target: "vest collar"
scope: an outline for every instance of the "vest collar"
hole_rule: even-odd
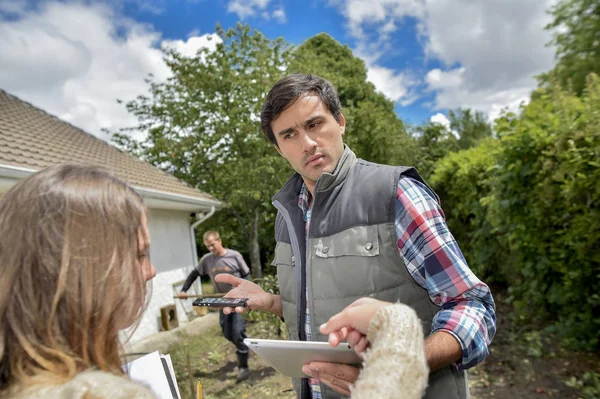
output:
[[[348,146],[344,144],[344,150],[336,167],[332,173],[323,172],[315,185],[316,192],[321,192],[329,190],[340,184],[344,181],[352,167],[358,162],[355,154]],[[278,193],[272,197],[272,202],[279,201],[283,203],[297,203],[298,196],[303,183],[302,177],[298,173],[294,173]]]
[[[332,173],[323,172],[317,181],[315,188],[316,192],[323,192],[331,189],[343,182],[354,165],[356,164],[357,160],[356,156],[348,146],[344,144],[344,150],[336,167]]]

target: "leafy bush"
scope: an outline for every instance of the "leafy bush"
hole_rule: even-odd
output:
[[[590,75],[586,89],[581,97],[556,86],[537,90],[529,105],[523,107],[521,115],[506,113],[496,121],[495,130],[499,139],[485,141],[471,149],[450,154],[438,162],[431,178],[432,185],[441,197],[448,223],[473,270],[486,281],[506,282],[519,318],[537,323],[551,321],[550,330],[559,334],[569,346],[579,349],[595,350],[599,347],[600,313],[600,81],[596,75]]]
[[[501,139],[501,146],[493,179],[493,200],[490,223],[506,235],[508,246],[516,263],[513,268],[517,273],[511,287],[519,313],[529,318],[558,320],[557,330],[571,346],[582,349],[597,348],[600,323],[600,82],[597,76],[591,75],[582,98],[555,87],[539,90],[532,102],[524,108],[520,118],[507,114],[497,121],[496,130]]]
[[[285,326],[283,321],[275,315],[270,313],[259,311],[249,311],[248,315],[248,319],[255,322],[262,321],[267,322],[260,325],[263,327],[260,332],[261,337],[268,338],[274,336],[285,338]],[[262,278],[253,280],[267,292],[278,295],[279,293],[279,287],[277,277],[276,275],[266,275]]]
[[[440,197],[449,227],[457,241],[469,265],[478,276],[488,282],[504,282],[506,278],[506,265],[509,264],[506,246],[498,232],[489,222],[489,203],[493,201],[491,190],[493,183],[492,177],[496,162],[495,158],[499,150],[499,144],[498,140],[487,139],[478,146],[470,149],[452,153],[438,162],[434,172],[430,179],[433,188]]]

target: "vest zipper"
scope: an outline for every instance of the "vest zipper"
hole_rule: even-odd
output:
[[[301,341],[301,336],[300,332],[304,325],[304,315],[306,311],[306,302],[302,301],[303,297],[302,288],[302,266],[300,254],[300,249],[295,230],[288,211],[277,199],[273,204],[277,210],[281,213],[287,225],[291,243],[293,256],[296,261],[300,262],[300,267],[294,266],[296,278],[296,299],[297,305],[300,309],[300,312],[297,311],[297,339]],[[299,282],[300,287],[297,286]]]

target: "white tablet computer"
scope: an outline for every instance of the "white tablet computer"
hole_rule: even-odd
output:
[[[339,363],[353,365],[358,365],[362,363],[361,359],[356,353],[347,343],[342,343],[335,347],[330,346],[328,342],[312,342],[280,340],[272,340],[247,338],[243,341],[247,346],[257,354],[267,360],[271,366],[284,375],[292,377],[304,378],[308,377],[302,371],[302,366],[313,361]]]

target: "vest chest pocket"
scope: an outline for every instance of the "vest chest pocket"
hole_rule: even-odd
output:
[[[377,226],[356,226],[334,235],[321,238],[313,239],[314,250],[315,255],[320,258],[334,258],[346,256],[367,257],[374,257],[379,255],[379,243],[377,230]]]
[[[295,261],[292,250],[291,245],[283,242],[277,242],[276,246],[274,259],[271,265],[276,266],[277,270],[277,275],[280,289],[280,293],[283,299],[289,302],[296,302],[295,297],[295,277],[294,273],[295,269]]]
[[[311,251],[313,255],[311,261],[311,285],[314,299],[326,301],[330,298],[355,297],[369,295],[376,291],[377,284],[374,280],[374,271],[380,263],[380,242],[378,236],[377,226],[356,226],[331,236],[311,239]]]

